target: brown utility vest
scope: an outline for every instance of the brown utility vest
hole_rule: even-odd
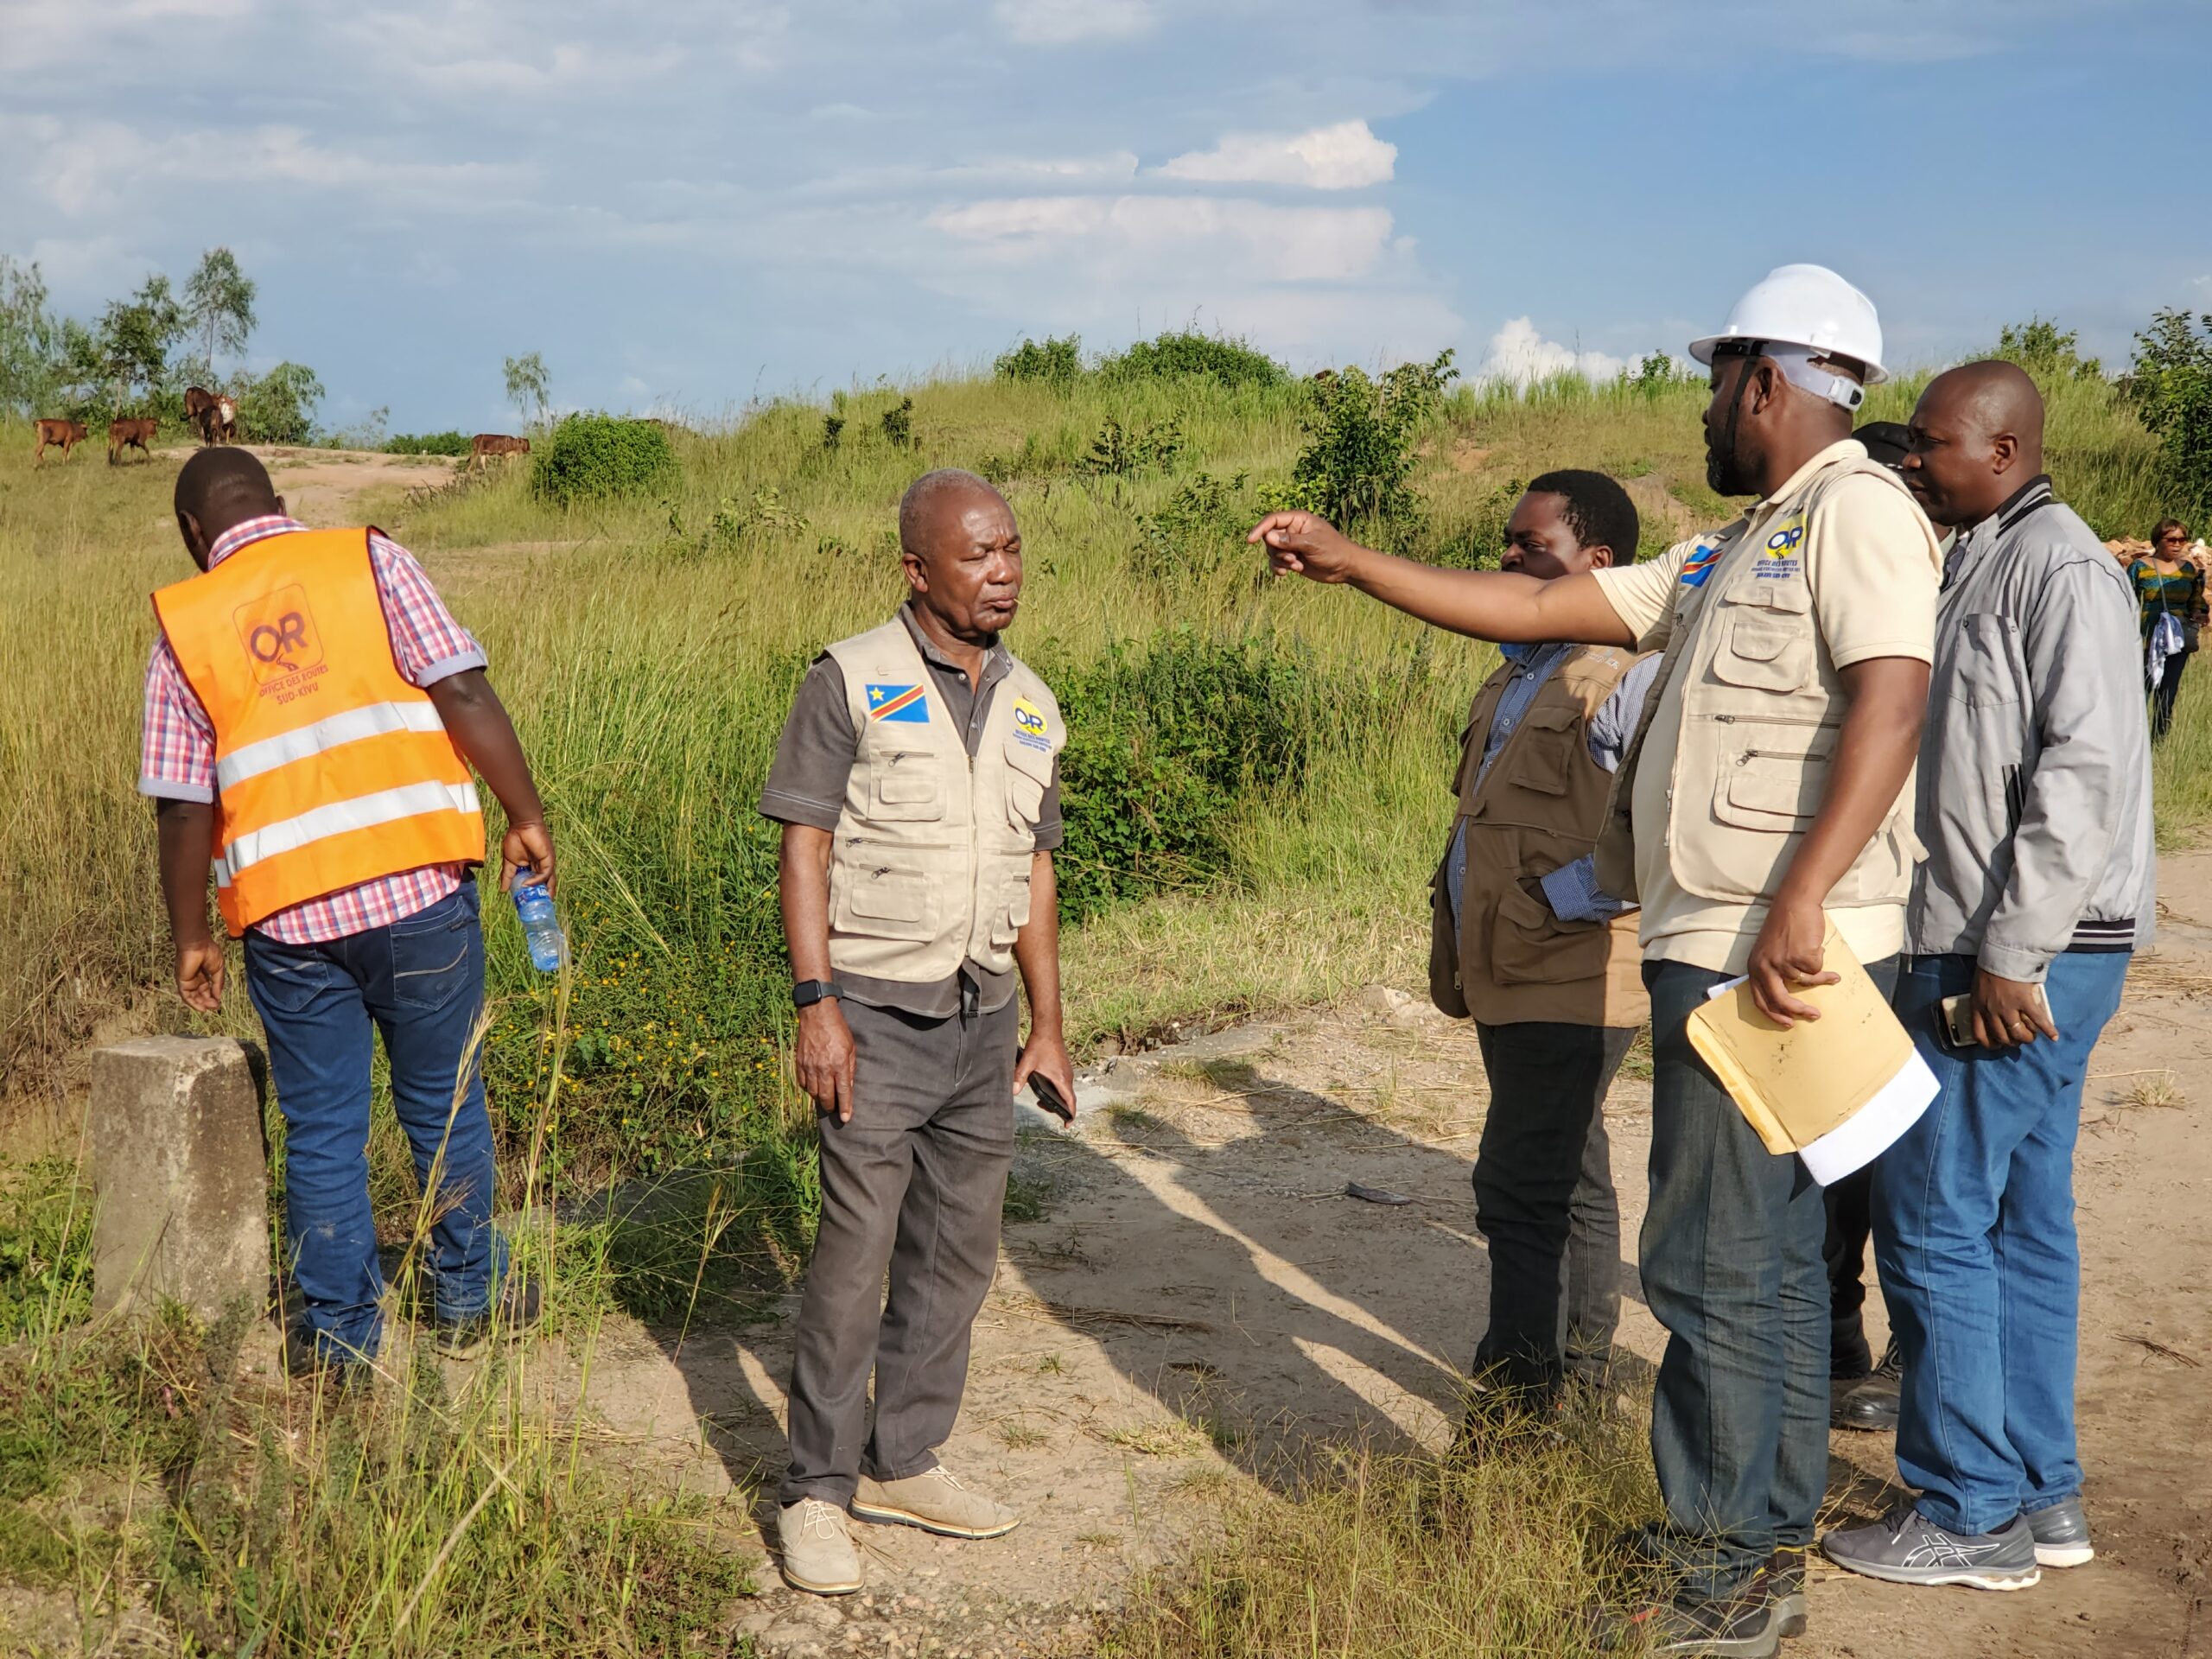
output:
[[[1508,663],[1490,677],[1474,699],[1454,785],[1459,800],[1454,831],[1465,825],[1467,858],[1458,933],[1454,937],[1448,892],[1450,842],[1433,885],[1432,997],[1441,1011],[1489,1025],[1541,1022],[1636,1027],[1649,1018],[1633,910],[1609,923],[1559,920],[1542,895],[1537,879],[1591,853],[1601,827],[1612,778],[1589,756],[1586,728],[1638,657],[1625,648],[1585,645],[1565,658],[1548,677],[1485,773],[1481,765],[1495,714],[1514,671]]]

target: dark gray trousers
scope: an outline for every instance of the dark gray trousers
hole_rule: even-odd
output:
[[[789,1462],[779,1499],[786,1506],[810,1496],[846,1507],[863,1469],[873,1479],[896,1480],[927,1471],[956,1421],[967,1376],[971,1328],[995,1270],[1004,1192],[1015,1138],[1012,1083],[1020,1030],[1018,998],[997,1010],[931,1019],[848,1002],[844,1011],[857,1049],[853,1116],[849,1124],[820,1116],[822,1214],[798,1323],[788,1412]],[[870,1371],[875,1378],[874,1427],[863,1441]]]
[[[1529,1021],[1476,1027],[1492,1096],[1472,1176],[1478,1228],[1489,1247],[1491,1274],[1489,1320],[1475,1354],[1475,1371],[1504,1386],[1548,1397],[1566,1372],[1602,1386],[1608,1371],[1619,1307],[1619,1215],[1601,1108],[1612,1078],[1636,1034],[1635,1029]]]

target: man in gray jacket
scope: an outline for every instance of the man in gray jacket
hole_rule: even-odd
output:
[[[2131,950],[2148,941],[2156,907],[2148,747],[2133,600],[2123,572],[2042,474],[2043,404],[2030,378],[2010,363],[1980,362],[1934,380],[1916,407],[1903,475],[1934,523],[1961,532],[1945,563],[1916,817],[1927,849],[1908,912],[1910,962],[1896,990],[1896,1007],[1943,1086],[1936,1103],[1879,1162],[1872,1206],[1877,1263],[1903,1357],[1898,1471],[1920,1495],[1875,1525],[1827,1536],[1824,1550],[1840,1566],[1891,1582],[2013,1589],[2091,1558],[2073,1420],[2080,1262],[2073,1217],[2071,1166],[2088,1055],[2120,1001]],[[1967,998],[1958,1037],[1947,1036],[1943,1003]]]

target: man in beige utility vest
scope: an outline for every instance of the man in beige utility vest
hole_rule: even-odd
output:
[[[1713,371],[1705,425],[1711,487],[1758,499],[1741,518],[1652,562],[1541,583],[1512,572],[1442,571],[1360,548],[1310,514],[1274,513],[1254,528],[1276,569],[1345,583],[1440,626],[1503,641],[1571,639],[1664,651],[1656,685],[1616,782],[1597,869],[1607,892],[1637,896],[1656,1050],[1650,1200],[1639,1250],[1645,1300],[1670,1336],[1655,1391],[1652,1450],[1666,1514],[1644,1536],[1672,1591],[1645,1605],[1597,1610],[1598,1638],[1606,1648],[1764,1659],[1805,1624],[1804,1557],[1826,1483],[1828,1322],[1821,1192],[1794,1154],[1771,1155],[1687,1040],[1687,1017],[1714,986],[1744,975],[1761,1010],[1783,1024],[1818,1016],[1796,991],[1824,982],[1828,925],[1885,989],[1894,983],[1914,863],[1912,772],[1926,702],[1940,559],[1935,534],[1897,479],[1849,437],[1864,386],[1882,379],[1880,327],[1871,302],[1831,270],[1782,266],[1743,296],[1722,332],[1690,347]]]
[[[1476,1382],[1462,1444],[1471,1452],[1525,1413],[1547,1414],[1568,1379],[1597,1389],[1605,1386],[1618,1318],[1619,1220],[1602,1106],[1614,1074],[1648,1013],[1632,907],[1597,891],[1591,861],[1613,775],[1634,731],[1657,660],[1613,645],[1506,645],[1503,661],[1474,698],[1454,785],[1459,810],[1434,887],[1432,997],[1444,1013],[1475,1020],[1491,1096],[1472,1177],[1477,1225],[1489,1248],[1489,1315],[1473,1360]],[[1637,510],[1618,482],[1601,473],[1561,469],[1533,479],[1507,521],[1499,568],[1548,581],[1633,562],[1639,535]]]
[[[1003,1194],[1014,1140],[1014,1095],[1027,1081],[1073,1111],[1074,1080],[1062,1033],[1053,851],[1062,841],[1056,760],[1066,735],[1053,695],[1001,641],[1019,606],[1021,540],[1007,503],[980,476],[940,470],[915,482],[899,506],[901,562],[911,597],[890,623],[829,647],[803,681],[764,790],[760,810],[784,824],[780,872],[783,921],[795,979],[797,1078],[820,1109],[822,1215],[797,1329],[779,1529],[784,1574],[796,1587],[826,1595],[856,1591],[861,1573],[847,1516],[969,1540],[995,1537],[1017,1524],[1014,1513],[966,1485],[938,1462],[964,1391],[970,1329],[995,1268]],[[1032,1010],[1030,1037],[1020,1044],[1017,967]],[[865,1417],[871,1371],[876,1382],[872,1433]]]

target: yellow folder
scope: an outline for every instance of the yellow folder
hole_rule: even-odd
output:
[[[1688,1022],[1691,1045],[1724,1084],[1770,1154],[1798,1153],[1828,1135],[1900,1083],[1904,1074],[1923,1071],[1910,1037],[1879,990],[1830,923],[1826,934],[1824,966],[1841,976],[1837,984],[1798,989],[1796,995],[1821,1010],[1821,1018],[1783,1028],[1758,1010],[1746,983],[1738,980],[1694,1010]]]

